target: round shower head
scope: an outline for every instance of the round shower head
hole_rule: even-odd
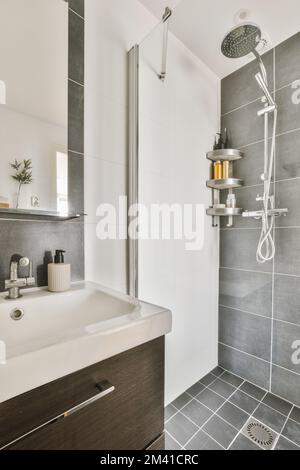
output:
[[[250,23],[246,23],[238,26],[233,29],[227,34],[222,43],[222,52],[226,57],[231,58],[240,58],[245,56],[254,51],[258,46],[261,40],[262,34],[260,29],[257,25]]]

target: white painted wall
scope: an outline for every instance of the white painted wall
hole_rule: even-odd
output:
[[[206,187],[209,171],[209,164],[205,157],[207,150],[211,148],[214,134],[219,124],[220,80],[176,38],[170,34],[168,53],[167,78],[164,84],[157,78],[161,65],[162,39],[163,30],[161,24],[142,44],[140,50],[140,188],[139,201],[146,204],[153,203],[203,204],[205,208],[209,206],[211,196]],[[141,241],[139,253],[139,295],[141,299],[168,307],[173,311],[173,333],[166,338],[166,401],[170,402],[217,365],[218,311],[217,303],[219,255],[218,230],[212,228],[211,219],[204,214],[201,225],[204,236],[204,244],[200,251],[186,251],[185,241]]]
[[[144,37],[158,21],[136,0],[86,0],[85,74],[85,210],[88,215],[85,226],[86,243],[85,250],[85,260],[86,278],[96,281],[126,293],[126,241],[99,241],[96,236],[96,224],[99,219],[96,215],[96,207],[103,202],[116,204],[119,196],[126,194],[127,156],[127,51]]]
[[[86,50],[85,165],[86,237],[86,278],[125,292],[126,288],[126,241],[98,241],[96,235],[96,207],[102,202],[115,202],[119,195],[126,194],[127,66],[127,51],[151,31],[158,22],[135,0],[86,0]],[[140,199],[146,202],[195,202],[210,205],[210,193],[205,188],[209,167],[204,155],[212,144],[214,134],[219,126],[220,81],[175,38],[170,41],[168,68],[169,76],[166,84],[162,85],[154,74],[159,71],[161,56],[161,29],[160,27],[143,43],[141,69],[141,150]],[[204,217],[203,224],[205,240],[203,249],[199,253],[185,252],[183,242],[140,242],[140,298],[171,308],[174,315],[174,332],[167,338],[166,371],[167,392],[165,401],[169,402],[194,383],[217,364],[217,332],[218,266],[219,255],[218,231],[211,228],[211,219]]]

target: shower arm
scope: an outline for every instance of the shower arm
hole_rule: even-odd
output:
[[[163,39],[162,65],[161,74],[158,75],[159,79],[163,82],[164,82],[166,78],[167,68],[167,58],[168,46],[169,24],[169,20],[172,15],[172,10],[168,7],[166,7],[165,12],[162,19],[162,22],[164,26]]]
[[[259,64],[261,71],[262,77],[266,85],[268,86],[268,81],[266,68],[260,54],[259,53],[256,49],[253,49],[253,53]]]

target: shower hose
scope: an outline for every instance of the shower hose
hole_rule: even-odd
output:
[[[274,117],[271,148],[269,156],[269,114],[265,113],[264,147],[264,173],[263,177],[264,183],[263,208],[262,213],[262,228],[256,255],[257,262],[263,264],[271,260],[275,257],[275,245],[273,232],[275,216],[269,216],[269,209],[273,210],[275,206],[274,196],[270,197],[271,186],[275,155],[275,147],[277,123],[278,112],[276,108],[274,111]]]

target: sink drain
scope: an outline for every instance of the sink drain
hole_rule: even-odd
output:
[[[262,448],[267,450],[271,450],[276,442],[277,437],[278,437],[276,433],[263,424],[257,421],[252,419],[245,426],[242,432],[243,434]]]
[[[10,317],[11,315],[12,320],[17,321],[21,320],[24,316],[24,310],[19,308],[18,308],[16,309],[15,309],[11,312]]]

